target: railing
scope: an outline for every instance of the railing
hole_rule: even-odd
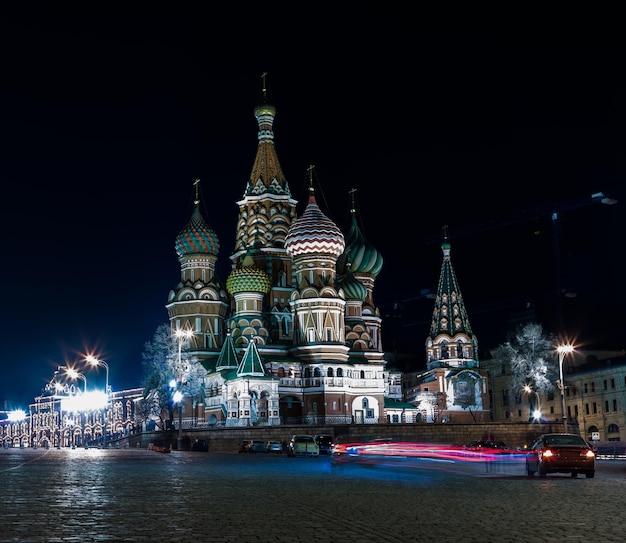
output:
[[[283,378],[279,381],[281,386],[287,388],[302,388],[319,387],[324,386],[325,388],[349,386],[353,388],[371,388],[384,390],[384,382],[379,379],[367,379],[340,377],[322,377],[300,378]],[[398,387],[400,391],[402,387]]]
[[[602,442],[594,446],[597,459],[610,460],[626,460],[626,442]]]

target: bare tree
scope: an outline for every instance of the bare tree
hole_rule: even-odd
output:
[[[527,387],[538,393],[545,393],[553,389],[556,376],[556,372],[554,360],[555,356],[555,346],[554,338],[544,335],[542,325],[535,323],[527,323],[518,327],[511,340],[500,347],[504,358],[509,361],[512,375],[511,385],[516,396]],[[535,401],[532,395],[529,400],[531,404]]]
[[[178,390],[184,395],[204,397],[204,378],[206,371],[202,365],[197,361],[172,333],[168,324],[161,324],[157,328],[151,341],[146,342],[142,355],[144,372],[144,404],[143,408],[147,417],[155,421],[161,430],[167,427],[166,420],[169,420],[169,428],[173,427],[174,402],[173,395]]]

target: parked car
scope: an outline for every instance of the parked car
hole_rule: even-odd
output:
[[[250,445],[248,453],[249,452],[254,453],[263,452],[263,453],[267,452],[266,447],[266,442],[261,440],[253,440]]]
[[[245,453],[249,452],[250,447],[252,443],[252,440],[243,440],[241,443],[238,453]]]
[[[277,453],[281,454],[283,451],[282,443],[279,441],[275,441],[271,440],[267,442],[266,447],[266,452],[271,453]]]
[[[570,473],[572,477],[576,477],[579,473],[584,473],[587,478],[593,478],[595,474],[595,454],[592,446],[577,434],[559,433],[551,433],[542,435],[533,442],[526,457],[526,468],[528,476],[532,477],[537,472],[540,477],[544,477],[549,473]]]
[[[334,439],[332,435],[324,434],[314,434],[314,439],[317,444],[319,448],[319,454],[330,455],[332,452],[332,447],[334,443]]]
[[[319,448],[312,435],[304,434],[296,434],[291,437],[287,449],[287,454],[289,457],[300,456],[319,456]]]

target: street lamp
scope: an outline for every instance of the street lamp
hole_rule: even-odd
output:
[[[85,360],[90,364],[95,367],[100,366],[104,367],[106,371],[105,390],[106,400],[106,404],[104,408],[104,437],[103,435],[104,443],[105,448],[106,446],[107,437],[108,415],[108,407],[110,399],[109,380],[109,365],[103,360],[97,358],[92,355],[88,355]],[[111,430],[113,433],[113,419],[111,422]],[[113,410],[111,410],[111,414],[113,414]]]
[[[175,335],[178,340],[178,378],[176,383],[177,389],[173,396],[173,400],[178,406],[178,436],[177,447],[179,451],[182,447],[183,434],[182,423],[182,402],[184,395],[182,391],[182,383],[183,379],[182,370],[182,347],[184,342],[189,340],[193,335],[193,330],[187,329],[182,329],[178,328],[175,332]]]
[[[85,360],[94,367],[99,366],[103,366],[106,371],[105,392],[108,396],[109,392],[109,367],[107,363],[103,360],[97,358],[92,355],[88,355]]]
[[[557,346],[557,350],[559,357],[559,379],[558,386],[560,390],[561,398],[561,406],[563,425],[563,430],[566,434],[568,431],[567,418],[565,406],[565,397],[564,393],[565,389],[563,374],[563,364],[565,355],[574,351],[574,347],[569,344],[565,344]]]
[[[69,378],[73,379],[71,380],[82,379],[84,382],[84,387],[83,392],[86,393],[87,383],[87,381],[85,375],[79,372],[72,368],[66,367],[65,371]]]
[[[536,400],[535,407],[530,414],[530,415],[534,421],[540,421],[541,417],[541,413],[540,400],[538,392],[534,390],[528,385],[524,385],[523,389],[527,394],[534,393]]]
[[[79,415],[79,417],[81,444],[84,439],[84,428],[83,424],[84,406],[77,395],[74,395],[71,404],[74,413]],[[85,375],[70,367],[65,367],[66,374],[71,380],[82,379],[84,383],[83,395],[87,393],[87,380]],[[70,427],[72,434],[72,448],[75,448],[75,442],[72,428]],[[73,419],[70,424],[73,426],[75,422]]]

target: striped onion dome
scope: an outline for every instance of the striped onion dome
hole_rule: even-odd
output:
[[[346,240],[346,253],[348,253],[352,272],[358,274],[369,274],[376,277],[380,272],[383,264],[383,260],[382,256],[374,246],[366,240],[358,226],[355,214],[352,212],[351,227]]]
[[[311,194],[306,208],[302,216],[293,222],[285,238],[285,251],[291,257],[307,254],[327,254],[339,257],[343,252],[345,248],[344,236],[336,224],[323,214],[316,202],[315,196]]]
[[[195,254],[208,254],[217,256],[219,249],[219,241],[217,235],[208,225],[203,218],[196,203],[194,211],[187,225],[181,230],[176,239],[175,245],[176,251],[179,257]]]
[[[368,291],[364,284],[355,277],[349,268],[348,268],[339,285],[343,289],[346,300],[364,301],[367,297]]]
[[[226,282],[226,288],[231,295],[242,292],[258,292],[266,294],[270,291],[271,283],[268,274],[256,266],[252,258],[248,253],[244,259],[241,266],[232,271]]]

